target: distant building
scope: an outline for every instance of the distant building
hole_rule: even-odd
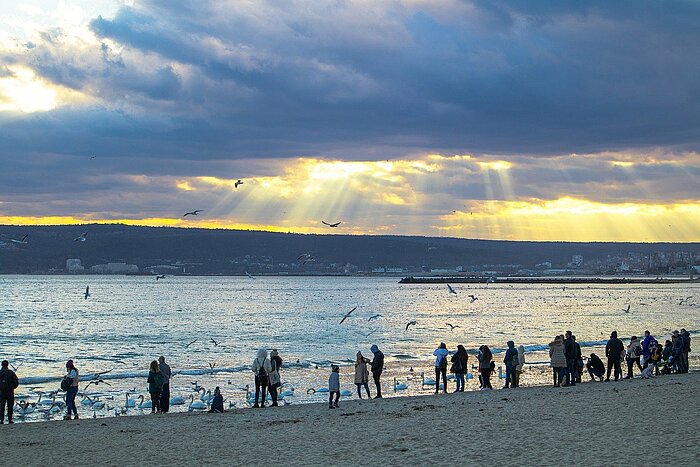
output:
[[[404,269],[399,267],[387,267],[385,269],[387,273],[403,273]]]
[[[176,274],[184,272],[184,266],[160,265],[155,265],[153,266],[149,266],[143,269],[145,272],[149,272],[153,274]]]
[[[66,262],[66,268],[67,272],[72,274],[85,272],[83,271],[86,269],[82,266],[81,261],[80,259],[67,259]]]
[[[378,268],[376,268],[372,269],[372,273],[384,273],[386,272],[386,268],[380,267]]]
[[[90,269],[91,272],[99,274],[119,274],[138,273],[139,269],[137,265],[124,263],[108,263],[106,264],[100,264],[92,266]]]
[[[583,266],[584,262],[584,258],[583,255],[580,255],[576,254],[578,255],[573,255],[572,258],[571,263],[573,267],[579,267]]]

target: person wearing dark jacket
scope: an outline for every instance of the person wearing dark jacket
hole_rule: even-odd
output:
[[[691,350],[690,346],[691,342],[691,338],[689,333],[686,329],[682,328],[680,332],[680,335],[683,340],[684,344],[684,348],[682,354],[683,373],[687,373],[689,370],[689,353]]]
[[[383,371],[384,363],[384,355],[379,349],[377,345],[372,345],[371,348],[374,357],[371,363],[371,370],[376,387],[377,393],[374,398],[375,399],[382,398],[380,377]]]
[[[459,344],[456,351],[451,358],[451,372],[455,374],[456,386],[455,392],[464,392],[465,386],[465,376],[468,370],[468,355],[466,350],[463,345]]]
[[[9,369],[9,363],[7,360],[3,360],[1,364],[0,373],[0,424],[4,424],[5,412],[5,407],[7,406],[8,423],[13,424],[14,396],[14,391],[18,386],[18,379],[15,373]]]
[[[516,376],[516,367],[518,364],[518,353],[513,341],[507,341],[507,349],[504,356],[503,363],[505,364],[506,372],[506,378],[504,389],[506,389],[510,387],[515,388],[517,387]]]
[[[214,391],[214,395],[211,407],[209,411],[211,413],[224,413],[223,397],[221,394],[220,387],[217,385]]]
[[[595,381],[595,377],[600,378],[601,383],[603,381],[603,377],[605,373],[605,366],[602,360],[594,353],[592,353],[586,365],[588,371],[592,381]]]
[[[566,358],[567,370],[566,369],[565,383],[561,386],[575,386],[576,382],[576,376],[577,372],[576,367],[576,345],[571,331],[566,331],[564,342],[564,353]]]
[[[672,354],[671,358],[674,369],[676,373],[683,373],[685,370],[683,366],[683,353],[685,346],[685,342],[681,335],[680,335],[678,331],[673,331],[672,338]]]
[[[147,377],[148,391],[151,397],[152,403],[151,410],[152,408],[152,413],[161,413],[160,404],[160,399],[163,388],[164,379],[157,361],[153,360],[150,364],[148,378]]]
[[[608,360],[608,364],[606,381],[610,381],[610,374],[614,367],[614,380],[617,381],[622,376],[621,363],[621,355],[624,350],[624,344],[617,336],[617,331],[612,331],[610,338],[607,343],[605,354]]]
[[[159,367],[164,381],[163,388],[161,393],[160,402],[160,408],[162,413],[169,413],[170,397],[170,387],[169,383],[172,376],[172,371],[169,365],[165,361],[165,357],[160,355],[159,360]]]

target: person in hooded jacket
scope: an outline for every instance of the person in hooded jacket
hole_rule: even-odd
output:
[[[624,351],[624,343],[618,338],[617,331],[612,331],[610,338],[607,343],[605,354],[608,360],[606,381],[610,381],[610,374],[614,367],[614,380],[617,381],[622,376],[621,363],[621,355]]]
[[[373,359],[371,362],[371,370],[377,393],[374,398],[375,399],[382,398],[381,387],[381,382],[380,380],[384,365],[384,355],[379,349],[376,344],[371,346],[371,350],[373,354]]]
[[[504,356],[503,363],[505,364],[506,372],[506,379],[504,389],[511,387],[517,387],[516,376],[516,367],[518,363],[518,352],[514,345],[514,341],[507,341],[507,349]]]
[[[468,370],[468,354],[463,345],[459,344],[457,347],[457,351],[452,355],[451,360],[452,365],[451,368],[451,372],[455,374],[456,388],[454,392],[464,392],[465,386],[465,376]]]
[[[682,328],[680,332],[680,336],[682,337],[684,345],[684,350],[683,348],[682,356],[683,372],[686,373],[689,371],[689,354],[691,350],[691,340],[690,333],[686,329]]]
[[[487,345],[480,346],[478,354],[479,368],[482,378],[482,390],[488,389],[489,390],[493,389],[490,380],[492,369],[492,361],[493,357],[492,353]]]
[[[224,411],[223,397],[220,390],[220,386],[216,386],[214,392],[214,396],[212,402],[211,407],[209,411],[211,413],[223,413]]]
[[[670,360],[676,373],[684,373],[685,369],[683,365],[683,354],[685,346],[685,342],[684,340],[677,330],[674,330],[672,336],[672,355]]]
[[[565,375],[567,362],[564,351],[564,336],[558,334],[549,345],[550,365],[553,371],[553,387],[560,387]]]
[[[275,348],[270,353],[271,372],[269,373],[268,388],[272,400],[271,407],[278,407],[278,389],[281,385],[281,377],[279,371],[282,366],[282,360]]]
[[[357,388],[357,393],[359,398],[362,399],[361,388],[364,387],[368,399],[371,398],[368,382],[369,374],[367,364],[370,363],[370,360],[364,357],[359,350],[356,355],[355,369],[354,382]]]
[[[66,403],[67,413],[64,417],[64,420],[71,420],[71,415],[72,413],[75,420],[79,419],[75,398],[79,389],[79,370],[76,368],[72,359],[67,361],[66,366],[67,373],[65,377],[71,379],[71,386],[66,392]]]
[[[9,424],[13,424],[14,397],[14,392],[18,385],[18,379],[14,371],[9,369],[9,363],[7,360],[3,360],[0,369],[0,424],[4,424],[5,413],[5,409],[7,406],[8,422]]]
[[[628,375],[623,379],[629,379],[633,378],[633,368],[635,363],[641,373],[642,369],[643,370],[641,365],[640,360],[642,353],[642,348],[640,340],[637,336],[632,336],[629,345],[627,349],[626,360],[628,371]]]
[[[658,343],[648,330],[644,330],[644,338],[641,345],[642,347],[643,369],[647,369],[645,368],[654,362],[652,360],[653,354],[658,344]]]
[[[577,377],[576,362],[576,346],[571,331],[566,331],[564,342],[564,352],[566,360],[566,372],[565,381],[562,386],[575,386]]]
[[[438,394],[440,386],[440,380],[441,374],[443,381],[443,391],[446,395],[447,391],[447,357],[449,353],[446,347],[446,343],[440,343],[439,347],[432,354],[436,357],[435,364],[435,369],[436,383],[435,394]]]
[[[255,399],[253,408],[265,408],[266,394],[269,381],[269,375],[272,370],[272,366],[266,349],[260,348],[257,352],[256,356],[250,368],[255,375]]]
[[[591,381],[595,381],[595,377],[600,378],[601,383],[603,381],[603,377],[605,373],[605,366],[602,360],[594,353],[592,353],[586,365],[588,371],[591,378]]]

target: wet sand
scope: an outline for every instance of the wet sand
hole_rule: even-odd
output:
[[[0,425],[0,465],[47,465],[54,462],[71,465],[265,465],[377,464],[392,465],[460,464],[507,465],[560,465],[568,463],[592,465],[666,465],[676,462],[683,465],[700,465],[700,422],[698,404],[700,372],[612,383],[582,383],[573,388],[536,387],[443,395],[345,401],[335,410],[329,410],[325,403],[228,412],[224,414],[192,413]]]

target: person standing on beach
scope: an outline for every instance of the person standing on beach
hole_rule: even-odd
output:
[[[281,377],[279,371],[282,365],[282,360],[278,353],[276,349],[273,349],[270,354],[271,370],[269,376],[269,391],[271,396],[272,402],[271,407],[278,407],[278,389],[281,385]]]
[[[255,400],[253,408],[265,408],[266,394],[267,388],[269,381],[269,375],[272,370],[271,364],[268,358],[267,350],[261,347],[257,352],[256,357],[253,362],[251,368],[255,376]],[[263,397],[260,399],[261,392]]]
[[[369,373],[367,365],[371,361],[364,357],[359,350],[356,355],[355,369],[354,382],[357,388],[357,393],[359,398],[362,399],[361,388],[364,387],[368,399],[371,398],[368,383]]]
[[[683,365],[683,353],[685,348],[685,344],[684,340],[677,330],[674,330],[672,334],[672,353],[671,362],[676,373],[684,373],[685,369]]]
[[[516,373],[516,368],[518,364],[518,352],[514,345],[514,341],[507,341],[507,349],[504,356],[503,362],[506,368],[506,380],[503,389],[512,388],[517,388]]]
[[[479,349],[478,357],[479,365],[479,371],[482,377],[482,390],[486,389],[493,390],[490,380],[491,372],[493,371],[492,362],[493,355],[487,345],[482,345]]]
[[[549,345],[550,365],[553,371],[553,387],[560,387],[565,375],[567,362],[564,350],[564,336],[558,334]]]
[[[456,351],[451,358],[451,372],[455,374],[456,386],[455,392],[464,392],[465,386],[465,376],[468,370],[468,354],[463,345],[459,344]]]
[[[151,413],[161,413],[160,403],[164,382],[164,377],[160,370],[158,362],[154,360],[150,364],[148,377],[147,381],[148,385],[148,391],[151,397],[152,404],[151,409],[152,409]]]
[[[576,383],[582,383],[582,378],[584,365],[581,348],[580,344],[576,340],[576,336],[572,335],[573,340],[576,348],[576,361],[575,365],[576,371]]]
[[[621,362],[621,356],[624,351],[624,345],[620,339],[618,338],[617,331],[612,331],[609,339],[606,345],[606,349],[605,354],[608,360],[606,382],[609,382],[610,378],[610,374],[614,367],[614,380],[617,381],[622,377]]]
[[[440,377],[442,374],[443,384],[443,393],[446,394],[447,392],[447,357],[449,353],[446,347],[446,343],[440,343],[439,347],[432,353],[436,358],[435,363],[435,367],[436,383],[435,394],[439,394],[440,382]]]
[[[0,424],[4,423],[6,405],[7,407],[7,416],[9,424],[13,424],[14,396],[14,392],[18,385],[18,379],[14,371],[9,369],[9,363],[6,359],[1,362],[0,373]]]
[[[642,354],[642,347],[640,342],[637,336],[632,336],[627,350],[626,359],[627,366],[628,372],[624,379],[629,379],[633,378],[633,366],[636,364],[641,373],[642,369],[643,371],[640,361]]]
[[[683,372],[686,373],[689,371],[689,353],[691,350],[690,343],[691,345],[691,338],[689,333],[686,329],[682,328],[680,332],[680,336],[682,337],[684,345],[682,356],[682,362],[684,370]]]
[[[160,355],[159,360],[159,367],[164,381],[160,399],[160,408],[162,413],[169,413],[170,395],[170,386],[169,384],[172,373],[170,366],[165,362],[165,357]]]
[[[516,382],[516,387],[519,387],[520,377],[523,371],[525,362],[525,350],[523,345],[519,345],[517,349],[518,355],[518,364],[516,367],[516,376],[515,374]]]
[[[600,378],[601,383],[603,381],[603,377],[605,373],[605,368],[604,364],[600,358],[594,353],[592,353],[586,365],[588,371],[591,378],[591,381],[595,381],[596,377]]]
[[[79,370],[74,365],[73,359],[71,359],[66,362],[66,368],[67,372],[66,377],[71,380],[71,384],[66,393],[66,403],[67,413],[64,417],[64,420],[71,420],[71,414],[73,414],[73,418],[77,420],[79,418],[75,402],[75,398],[78,392],[79,378]]]
[[[374,382],[375,382],[377,394],[375,395],[374,399],[382,398],[380,377],[383,371],[384,363],[384,355],[379,349],[376,344],[371,346],[371,350],[373,354],[373,359],[371,363],[371,369]]]
[[[645,370],[652,362],[652,357],[655,350],[658,345],[658,343],[648,330],[644,330],[644,338],[642,342],[642,355],[643,361],[642,366]]]
[[[576,348],[574,339],[572,337],[572,332],[567,330],[565,334],[564,345],[564,352],[566,360],[566,375],[564,384],[561,386],[575,386],[576,380]]]
[[[329,389],[329,409],[333,409],[338,408],[338,403],[340,395],[340,388],[339,369],[339,365],[331,365],[331,373],[329,377],[328,387]]]

